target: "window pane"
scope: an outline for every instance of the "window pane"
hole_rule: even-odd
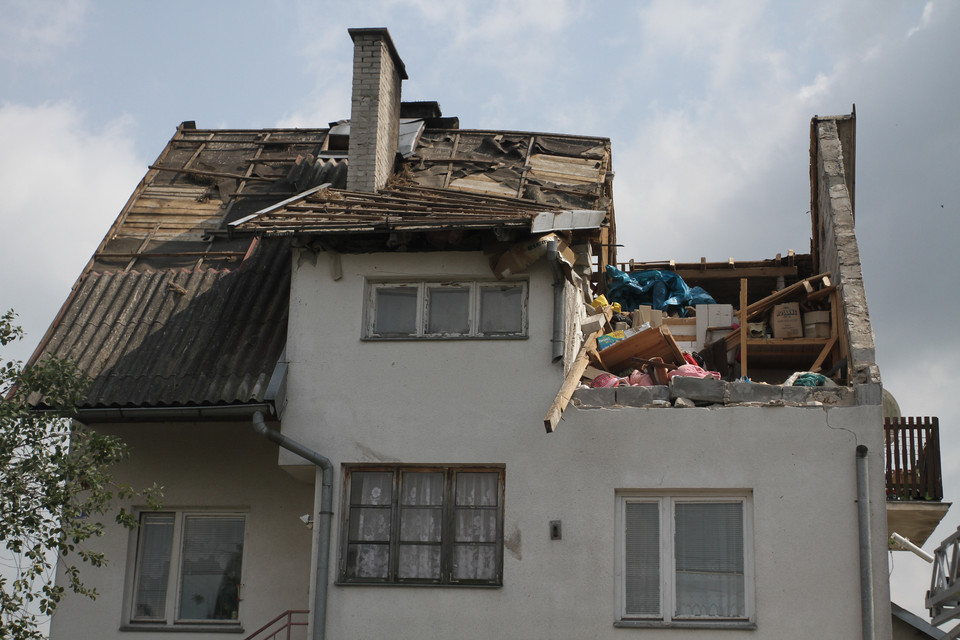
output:
[[[454,546],[453,577],[458,580],[492,580],[496,579],[497,551],[496,545],[491,544],[458,544]]]
[[[742,502],[678,503],[675,507],[675,544],[677,615],[687,617],[745,617],[743,510]]]
[[[464,506],[494,506],[498,504],[498,482],[499,474],[487,472],[464,472],[456,474],[456,504]]]
[[[347,551],[346,566],[346,577],[351,578],[377,578],[384,579],[388,577],[389,559],[389,546],[384,544],[350,544]]]
[[[464,335],[470,332],[469,315],[470,292],[468,288],[439,287],[429,287],[428,292],[428,334],[438,334],[443,333]]]
[[[398,577],[406,579],[412,579],[417,578],[439,580],[441,576],[441,549],[439,545],[399,545],[399,560]]]
[[[497,511],[492,509],[457,509],[455,517],[455,541],[460,542],[494,542],[497,537]]]
[[[389,541],[391,530],[391,510],[387,508],[361,508],[355,507],[350,509],[350,541]]]
[[[383,287],[376,289],[375,318],[374,333],[380,335],[413,335],[417,333],[416,323],[418,300],[418,287],[407,286],[409,287]]]
[[[174,524],[174,514],[170,514],[143,514],[140,523],[140,533],[136,571],[137,584],[134,604],[133,617],[137,619],[165,620],[166,596],[169,574]]]
[[[351,477],[351,504],[360,505],[390,505],[392,498],[393,472],[352,472]]]
[[[185,516],[184,523],[179,618],[195,620],[223,620],[236,619],[238,614],[244,523],[243,517]]]
[[[401,472],[401,505],[443,505],[443,473],[435,472]]]
[[[437,508],[406,508],[401,511],[400,540],[407,542],[413,541],[426,542],[440,542],[442,526],[442,511]]]
[[[642,616],[660,616],[660,524],[659,515],[660,505],[655,502],[628,502],[625,506],[625,613],[629,615]]]
[[[523,288],[518,286],[505,286],[501,287],[483,286],[480,293],[480,314],[479,331],[483,334],[510,333],[522,333],[523,329],[522,318]]]

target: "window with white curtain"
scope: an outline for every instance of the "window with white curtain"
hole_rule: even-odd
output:
[[[639,492],[622,492],[617,494],[617,618],[620,623],[644,625],[737,625],[750,624],[754,620],[751,541],[752,527],[751,498],[750,494],[696,495],[686,492],[659,494]]]
[[[342,583],[382,584],[501,585],[502,581],[502,536],[504,468],[500,467],[445,466],[431,467],[401,465],[385,466],[356,465],[345,467],[343,523],[339,578]]]
[[[132,623],[211,623],[238,624],[245,519],[243,514],[230,513],[158,512],[144,512],[140,517],[130,619]]]
[[[369,282],[368,286],[364,335],[365,339],[412,339],[521,338],[527,335],[527,284],[522,281],[468,281],[453,281]]]

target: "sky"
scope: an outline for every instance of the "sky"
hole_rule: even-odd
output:
[[[200,128],[320,127],[348,117],[352,48],[348,27],[387,27],[410,76],[403,86],[404,100],[437,100],[446,116],[459,116],[461,127],[553,132],[609,137],[612,142],[619,259],[696,261],[761,260],[788,252],[809,253],[809,122],[813,115],[857,114],[856,227],[880,373],[905,415],[940,416],[946,501],[960,499],[960,411],[950,399],[951,356],[960,354],[960,339],[949,318],[960,318],[959,280],[949,263],[960,234],[960,92],[956,66],[960,56],[960,3],[944,0],[666,1],[500,0],[260,1],[0,0],[0,311],[15,308],[28,339],[1,355],[26,360],[108,228],[180,122],[193,119]],[[892,598],[921,617],[931,567],[908,552],[891,553]],[[924,548],[930,550],[960,525],[960,509],[950,512]]]

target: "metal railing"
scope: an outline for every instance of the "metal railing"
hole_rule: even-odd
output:
[[[902,417],[884,419],[887,500],[896,501],[940,501],[943,497],[939,432],[939,422],[937,417]]]
[[[930,613],[932,624],[938,626],[948,621],[957,619],[960,615],[960,528],[945,540],[935,549],[931,587],[926,596],[925,604]],[[960,625],[948,633],[947,638],[957,638],[960,633]]]
[[[291,640],[293,627],[306,627],[308,623],[306,617],[310,612],[306,610],[287,610],[249,635],[243,640]],[[299,616],[303,616],[302,620]]]

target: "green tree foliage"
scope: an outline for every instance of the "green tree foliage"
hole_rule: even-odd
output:
[[[138,495],[149,504],[158,507],[159,487],[140,492],[112,480],[111,467],[129,454],[125,445],[117,437],[101,434],[71,419],[90,381],[70,360],[47,358],[29,367],[0,358],[0,538],[6,550],[0,579],[0,637],[21,640],[44,638],[40,627],[68,591],[95,599],[97,592],[82,581],[80,568],[85,565],[100,567],[107,561],[103,553],[90,549],[85,543],[104,534],[104,520],[111,518],[125,527],[136,527],[135,515],[116,504]],[[15,315],[11,310],[0,317],[0,348],[23,337],[21,328],[15,324]],[[54,579],[58,564],[61,580]]]

